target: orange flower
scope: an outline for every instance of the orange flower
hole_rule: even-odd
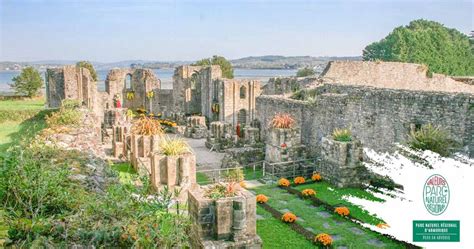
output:
[[[320,174],[318,173],[316,173],[312,175],[311,179],[314,181],[321,181],[322,178]]]
[[[335,208],[334,212],[335,212],[340,215],[342,216],[346,216],[350,214],[348,213],[350,213],[348,208],[346,207],[339,207]]]
[[[294,179],[294,183],[297,184],[301,184],[305,183],[305,181],[304,177],[297,177]]]
[[[325,233],[321,233],[317,235],[316,235],[314,239],[315,242],[318,243],[322,244],[324,246],[328,246],[332,244],[332,240],[331,236]]]
[[[389,228],[390,226],[388,224],[384,223],[381,223],[377,224],[377,227],[383,229]]]
[[[281,178],[280,180],[279,178],[278,184],[279,186],[288,187],[290,185],[290,181],[285,178]]]
[[[286,212],[282,217],[282,221],[286,222],[287,223],[291,223],[295,222],[297,218],[294,214],[290,212]]]
[[[312,189],[303,189],[305,190],[301,191],[302,195],[306,197],[312,196],[316,195],[316,191]]]
[[[240,187],[245,188],[246,188],[246,185],[245,181],[242,181],[239,183]]]
[[[256,201],[259,203],[266,203],[268,201],[268,197],[262,194],[260,194],[256,196]]]

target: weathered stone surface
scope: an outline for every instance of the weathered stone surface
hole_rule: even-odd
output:
[[[189,214],[194,225],[193,228],[197,238],[193,238],[192,245],[193,248],[261,248],[261,241],[256,232],[256,204],[255,195],[244,189],[239,190],[238,195],[234,197],[223,198],[214,200],[204,197],[204,189],[201,188],[189,191],[188,204],[188,208]]]

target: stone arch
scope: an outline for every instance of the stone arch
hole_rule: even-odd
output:
[[[240,97],[241,99],[245,99],[247,95],[247,88],[245,86],[241,86],[240,89]]]
[[[237,122],[242,125],[245,125],[247,122],[247,110],[243,109],[240,109],[237,116]]]

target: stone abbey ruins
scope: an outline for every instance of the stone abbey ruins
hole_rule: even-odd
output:
[[[196,155],[192,152],[177,156],[167,156],[160,152],[158,144],[162,138],[158,136],[137,135],[131,132],[132,118],[129,110],[140,110],[148,115],[175,123],[168,131],[189,138],[206,139],[206,145],[210,151],[226,152],[221,167],[245,166],[261,160],[272,167],[265,168],[266,174],[275,178],[295,176],[294,172],[308,176],[318,171],[338,187],[361,186],[367,182],[371,174],[364,166],[364,147],[384,152],[394,149],[396,143],[405,144],[410,133],[427,124],[443,127],[456,145],[455,151],[474,158],[474,86],[472,79],[456,78],[438,74],[431,74],[425,66],[417,64],[390,62],[332,61],[319,77],[301,77],[273,78],[264,86],[257,80],[225,79],[219,66],[179,66],[174,70],[173,89],[161,89],[161,80],[149,69],[111,69],[105,81],[105,91],[98,91],[96,83],[87,69],[72,66],[50,69],[46,71],[46,95],[48,108],[58,108],[65,99],[77,100],[92,111],[103,142],[111,143],[114,158],[129,161],[137,171],[149,176],[154,187],[158,190],[164,187],[180,190],[179,200],[188,201],[188,211],[194,226],[193,245],[200,248],[260,248],[262,243],[256,232],[256,202],[253,192],[242,189],[240,195],[212,201],[204,195],[207,188],[196,183]],[[334,140],[331,135],[336,129],[350,129],[354,138],[350,141],[343,142]],[[278,127],[273,125],[274,117],[283,114],[291,116],[292,127]],[[310,165],[298,162],[316,157],[319,163]]]

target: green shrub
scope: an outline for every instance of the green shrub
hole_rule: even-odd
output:
[[[332,136],[332,137],[335,141],[346,142],[352,141],[352,134],[350,130],[348,129],[341,129],[337,128],[333,131]]]
[[[191,152],[191,149],[184,139],[176,138],[171,138],[167,136],[166,136],[164,137],[163,137],[159,147],[160,147],[161,151],[164,155],[171,156],[175,156],[185,154]]]
[[[450,153],[450,151],[454,145],[453,141],[449,137],[449,133],[445,130],[438,126],[434,126],[431,124],[425,124],[427,125],[422,125],[420,129],[411,131],[409,136],[408,143],[411,148],[421,150],[429,150],[437,153],[443,156],[448,156]]]

